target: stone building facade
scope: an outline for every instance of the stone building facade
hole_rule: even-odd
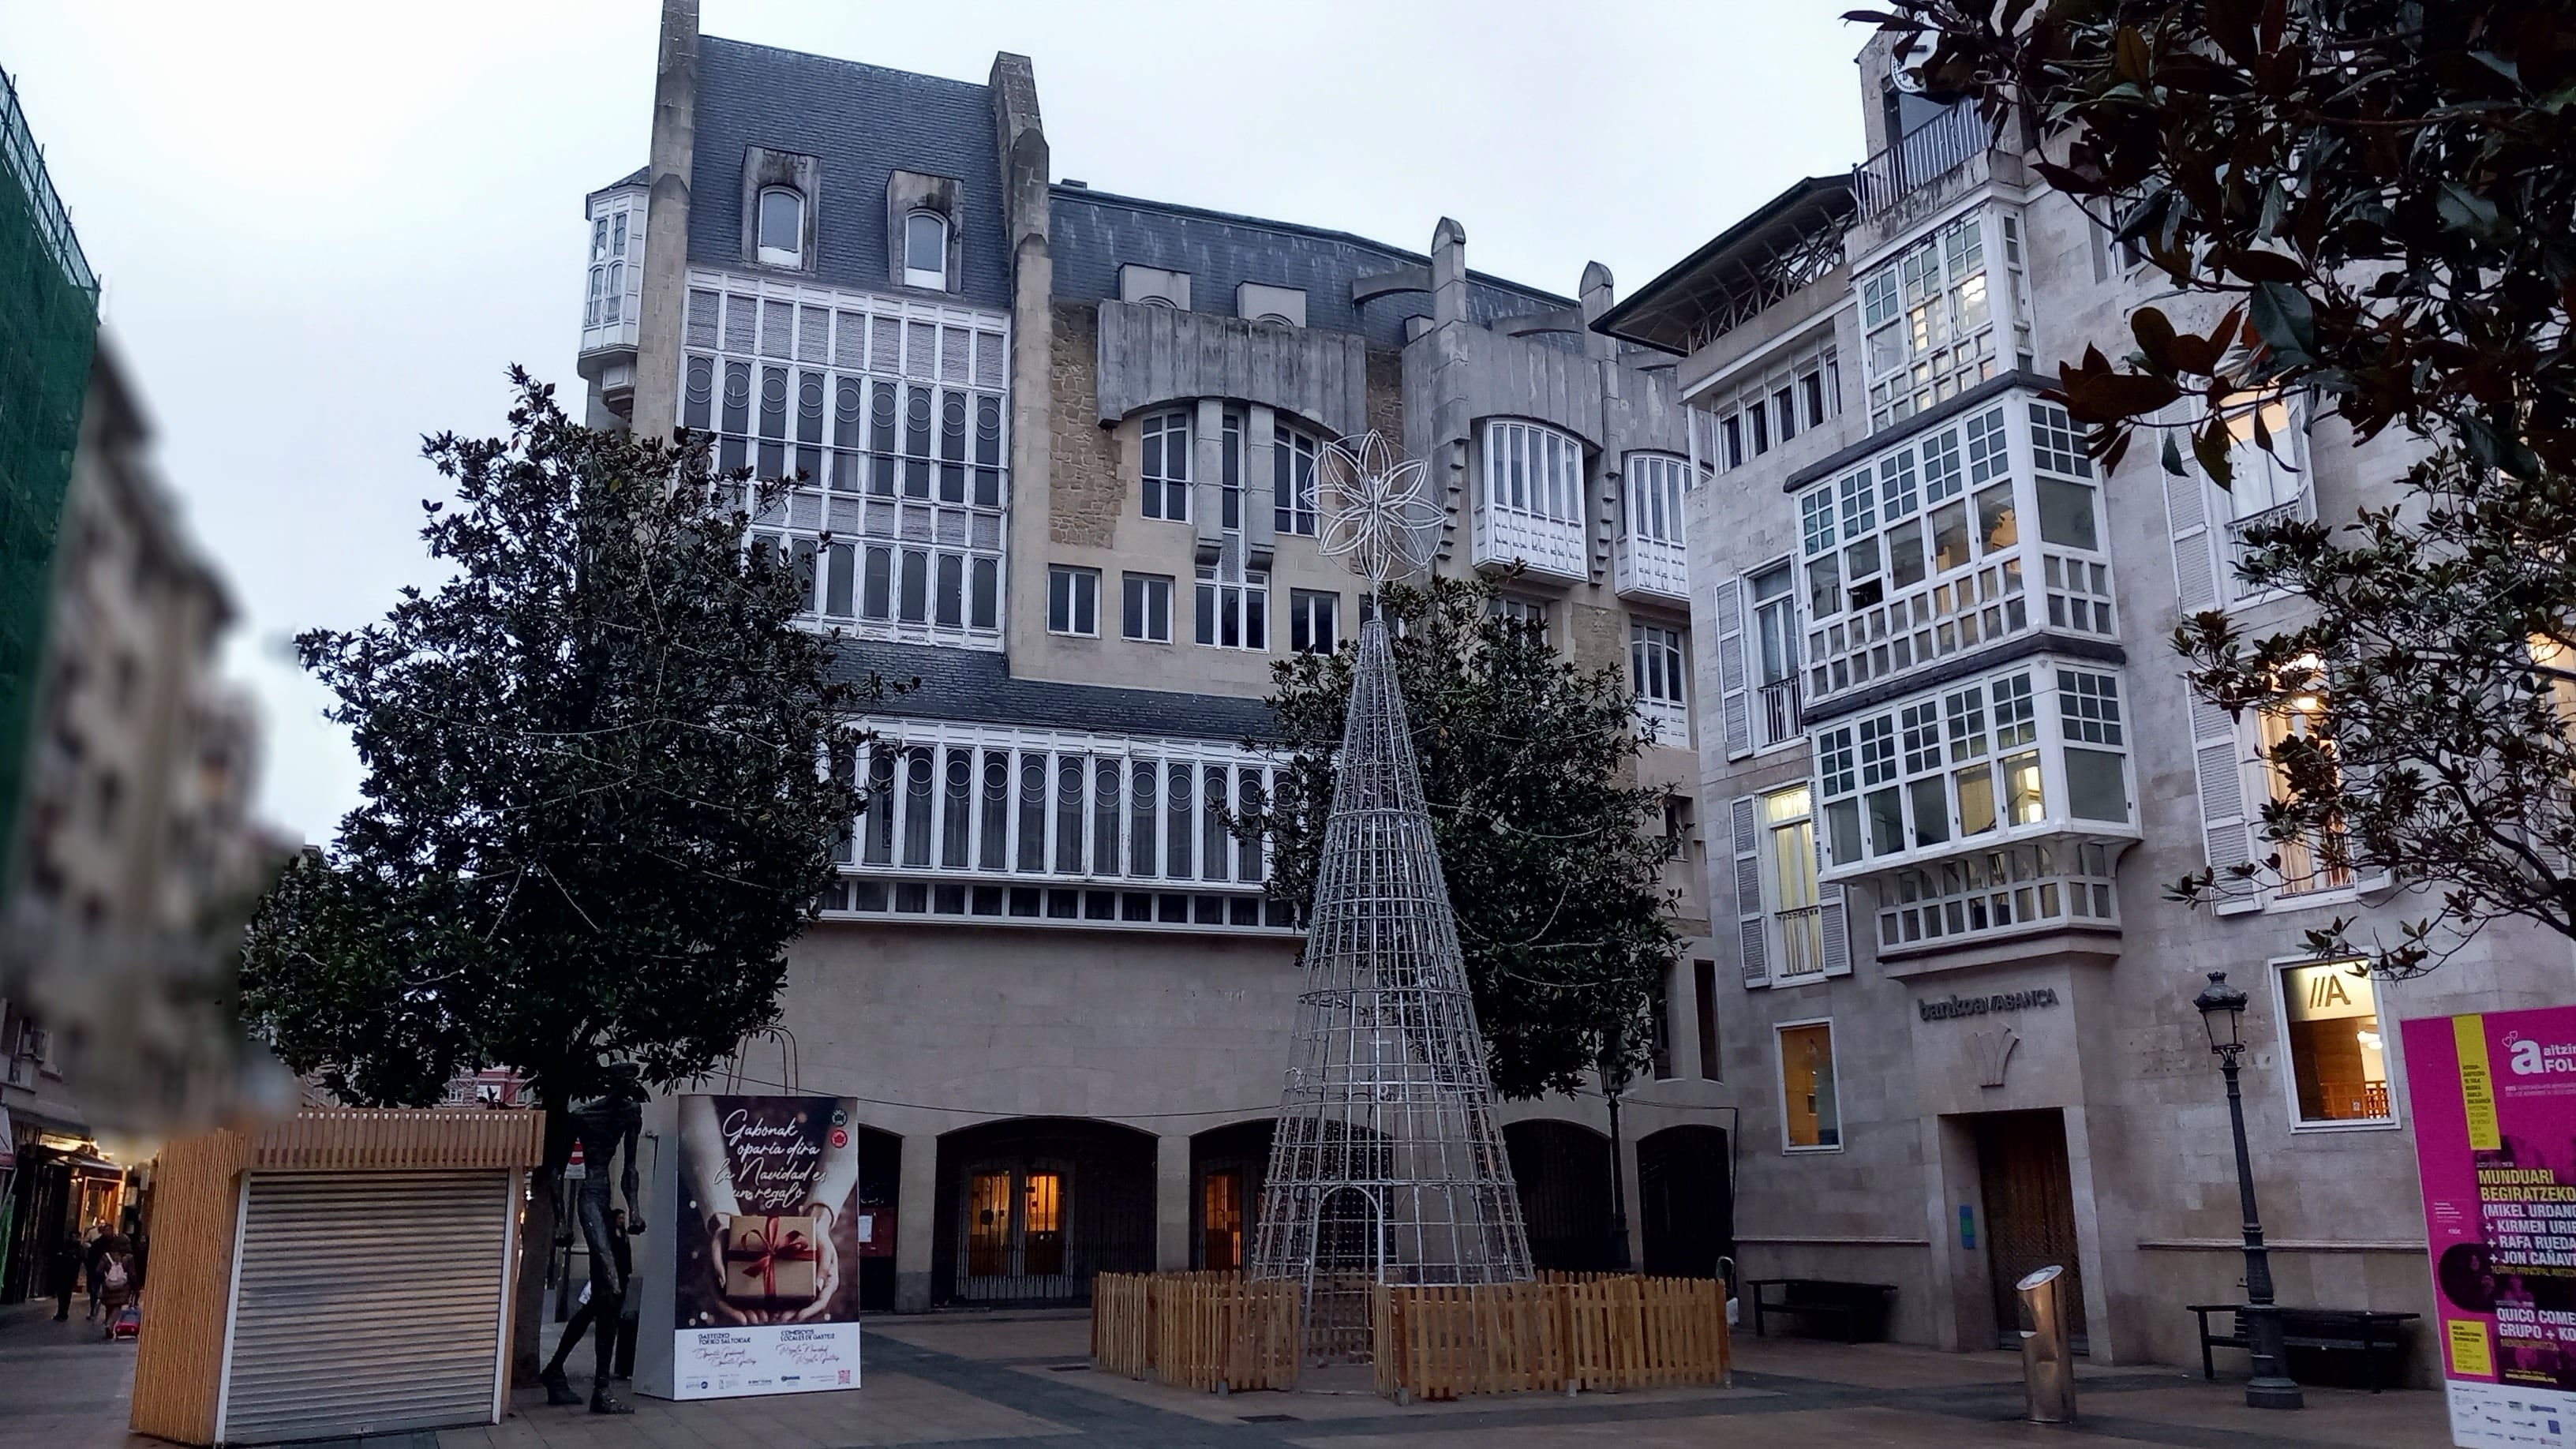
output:
[[[1672,791],[1671,829],[1689,833],[1694,765],[1681,519],[1688,444],[1669,359],[1589,329],[1613,299],[1599,267],[1567,298],[1467,270],[1464,229],[1443,220],[1426,254],[1315,228],[1103,193],[1054,176],[1030,61],[1005,53],[980,85],[702,36],[689,0],[665,5],[650,164],[587,199],[592,244],[580,358],[594,422],[710,430],[723,462],[804,480],[754,535],[811,568],[815,625],[840,631],[848,668],[918,683],[879,706],[864,771],[877,797],[853,828],[821,921],[793,950],[782,1040],[752,1047],[736,1078],[860,1098],[863,1197],[890,1226],[861,1269],[871,1307],[1079,1299],[1095,1270],[1233,1266],[1248,1239],[1292,1022],[1300,939],[1289,910],[1264,896],[1264,852],[1226,836],[1217,814],[1265,788],[1272,663],[1355,639],[1362,597],[1351,573],[1317,553],[1316,449],[1373,426],[1431,462],[1451,511],[1436,569],[1458,575],[1523,565],[1512,598],[1582,664],[1631,663],[1659,733],[1640,770]],[[1707,1273],[1724,1245],[1726,1124],[1716,1083],[1678,1072],[1632,1091],[1618,1166],[1635,1253]],[[1603,1099],[1516,1103],[1503,1114],[1543,1258],[1574,1267],[1607,1251],[1614,1175]],[[1669,871],[1690,948],[1670,973],[1669,1034],[1690,1038],[1714,981],[1696,840]]]
[[[2304,933],[2338,916],[2384,934],[2431,905],[2412,882],[2340,877],[2290,848],[2274,886],[2196,911],[2164,899],[2171,881],[2273,851],[2252,833],[2271,782],[2255,750],[2294,719],[2232,719],[2191,697],[2170,640],[2184,614],[2224,607],[2260,633],[2292,618],[2295,600],[2246,595],[2229,564],[2248,521],[2282,509],[2335,520],[2390,501],[2410,455],[2395,437],[2361,446],[2305,397],[2261,398],[2281,461],[2240,445],[2235,489],[2164,472],[2150,444],[2112,470],[2084,458],[2081,430],[2041,396],[2061,358],[2127,350],[2133,308],[2190,309],[1971,116],[1901,92],[1879,43],[1859,63],[1872,155],[1850,174],[1799,182],[1604,317],[1607,332],[1677,354],[1695,458],[1717,470],[1689,510],[1693,641],[1712,700],[1699,736],[1710,880],[1731,986],[1719,1008],[1728,1087],[1742,1107],[1736,1242],[1745,1274],[1891,1282],[1898,1337],[1963,1349],[1993,1346],[2020,1326],[2010,1284],[2031,1267],[2062,1262],[2076,1281],[2078,1330],[2096,1362],[2196,1360],[2190,1305],[2241,1298],[2239,1211],[2225,1095],[2192,998],[2216,969],[2250,992],[2247,1110],[2259,1199],[2283,1303],[2430,1312],[2397,1020],[2565,1001],[2567,944],[2537,931],[2494,927],[2436,973],[2398,983],[2312,957]],[[1812,922],[1848,911],[1849,950],[1837,953]],[[2414,1372],[2434,1373],[2433,1348],[2416,1343]]]

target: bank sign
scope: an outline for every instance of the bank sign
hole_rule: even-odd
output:
[[[694,1095],[678,1098],[681,1163],[674,1299],[674,1398],[689,1399],[819,1391],[859,1387],[858,1260],[861,1254],[855,1102],[831,1097]]]
[[[2405,1021],[2402,1027],[2437,1308],[2438,1330],[2454,1443],[2474,1449],[2565,1449],[2576,1444],[2576,1006]]]

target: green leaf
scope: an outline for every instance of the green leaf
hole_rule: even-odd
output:
[[[2310,366],[2316,362],[2313,306],[2309,298],[2297,288],[2279,281],[2256,282],[2247,304],[2247,320],[2277,363],[2288,367]]]

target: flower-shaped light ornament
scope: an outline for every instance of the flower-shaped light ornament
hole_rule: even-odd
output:
[[[1400,459],[1384,437],[1373,430],[1326,445],[1317,463],[1318,487],[1325,510],[1318,548],[1324,556],[1345,556],[1353,571],[1378,586],[1428,565],[1446,512],[1426,495],[1427,468],[1422,460]]]

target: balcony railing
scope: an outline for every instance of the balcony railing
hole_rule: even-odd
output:
[[[1899,141],[1853,169],[1853,188],[1860,221],[1870,221],[1896,208],[1908,195],[1986,153],[1992,136],[1988,126],[1971,105],[1961,104],[1902,137]]]
[[[1803,725],[1797,680],[1793,677],[1759,686],[1759,717],[1762,723],[1761,748],[1769,748],[1785,744],[1800,737]]]
[[[2240,571],[2244,560],[2255,551],[2247,535],[2258,526],[2295,520],[2304,521],[2313,518],[2313,495],[2303,489],[2296,498],[2232,521],[2225,526],[2226,546],[2226,585],[2229,599],[2250,598],[2256,591],[2242,584]]]
[[[1615,591],[1623,597],[1643,594],[1678,601],[1688,600],[1686,548],[1681,542],[1649,538],[1625,531],[1618,537],[1615,552]]]
[[[1777,976],[1784,979],[1810,976],[1822,973],[1825,967],[1823,947],[1823,907],[1819,904],[1780,910],[1775,915],[1780,941],[1780,963]]]

